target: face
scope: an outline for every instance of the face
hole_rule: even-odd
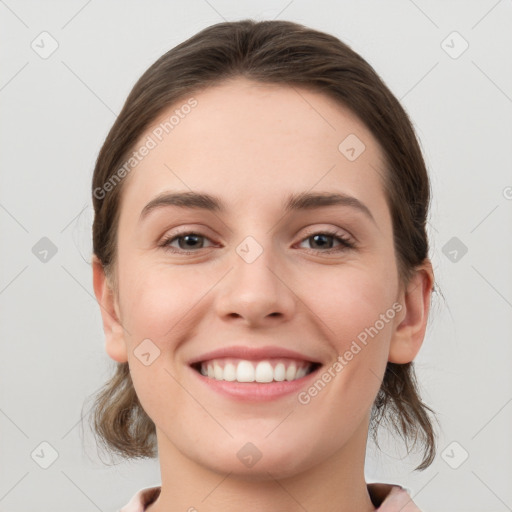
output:
[[[124,180],[118,235],[116,313],[123,328],[107,339],[107,351],[116,361],[128,361],[137,396],[156,426],[160,453],[173,453],[219,473],[231,472],[263,478],[269,470],[274,476],[286,477],[347,452],[357,439],[366,440],[369,412],[382,380],[390,348],[404,312],[393,243],[392,224],[383,189],[383,153],[367,128],[347,109],[319,93],[290,87],[256,83],[239,78],[194,95],[197,103],[167,134],[153,131],[183,104],[173,106],[152,125],[135,146],[142,145],[149,135],[158,143]],[[211,199],[193,200],[193,194],[211,195]],[[170,194],[188,193],[188,202]]]

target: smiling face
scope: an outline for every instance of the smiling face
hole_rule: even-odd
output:
[[[346,108],[321,94],[302,89],[257,83],[238,78],[195,95],[198,105],[140,162],[123,183],[116,266],[118,286],[115,312],[124,330],[113,324],[107,336],[107,351],[114,360],[128,363],[139,400],[157,428],[160,457],[179,458],[222,473],[231,472],[259,477],[286,476],[308,469],[332,456],[364,451],[370,409],[380,386],[394,336],[405,314],[393,243],[392,224],[382,185],[382,151],[365,125]],[[168,109],[138,141],[142,143],[180,105]],[[247,456],[262,456],[252,468]],[[354,134],[364,146],[354,146]],[[241,382],[257,378],[261,383]]]

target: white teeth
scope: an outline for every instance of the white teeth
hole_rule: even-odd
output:
[[[266,361],[261,361],[263,362],[259,362],[256,368],[255,379],[256,381],[261,383],[268,382],[272,382],[274,376],[274,372],[272,367],[270,363]]]
[[[255,379],[255,373],[254,366],[250,362],[246,361],[240,361],[237,366],[236,379],[239,382],[253,382]]]
[[[215,379],[219,380],[223,379],[223,370],[221,366],[216,362],[214,362],[214,375]]]
[[[301,368],[297,370],[296,379],[298,379],[304,377],[306,374],[306,368]]]
[[[212,360],[201,364],[200,373],[209,378],[228,381],[269,383],[274,381],[278,382],[298,380],[307,374],[310,365],[301,362],[297,363],[287,359],[277,360],[273,360],[273,365],[269,360],[257,361],[240,360],[228,359],[224,360]]]
[[[278,363],[275,368],[274,371],[274,380],[279,381],[283,381],[285,380],[286,372],[285,365],[282,363]]]
[[[293,363],[287,368],[286,373],[286,379],[287,381],[291,381],[295,379],[296,377],[296,367],[294,363]]]
[[[236,369],[233,363],[227,363],[224,368],[223,378],[227,381],[235,381],[236,379]]]

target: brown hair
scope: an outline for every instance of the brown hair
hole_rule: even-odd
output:
[[[116,238],[123,182],[107,188],[133,149],[134,145],[153,121],[166,109],[189,96],[231,78],[242,76],[254,81],[302,87],[323,93],[347,107],[364,122],[384,150],[386,171],[383,177],[387,203],[392,215],[394,243],[401,284],[406,284],[418,266],[427,259],[429,249],[426,226],[430,197],[430,183],[422,154],[411,123],[402,106],[368,63],[348,46],[335,37],[289,21],[264,21],[242,20],[234,22],[224,22],[206,28],[161,56],[136,82],[100,151],[95,166],[92,186],[95,215],[93,227],[93,251],[101,262],[115,289]],[[156,457],[155,426],[140,404],[131,379],[128,363],[117,363],[115,374],[96,395],[91,416],[94,434],[109,451],[127,458]],[[378,425],[385,419],[403,437],[409,450],[409,441],[422,441],[423,459],[417,469],[426,469],[435,457],[435,434],[429,414],[434,412],[420,400],[413,363],[401,364],[388,363],[380,390],[373,405],[370,426],[375,440]]]

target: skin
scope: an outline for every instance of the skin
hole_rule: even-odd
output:
[[[156,426],[163,491],[148,509],[152,512],[196,510],[226,512],[249,508],[254,512],[373,511],[364,477],[364,461],[371,407],[381,383],[387,362],[405,363],[414,360],[424,339],[433,281],[432,265],[427,259],[404,289],[400,286],[392,235],[392,224],[382,185],[382,150],[365,125],[346,108],[318,92],[284,86],[261,84],[238,78],[194,95],[199,103],[124,180],[116,266],[117,290],[106,278],[100,262],[93,257],[94,290],[101,308],[108,355],[117,362],[128,361],[137,396]],[[396,302],[403,307],[306,406],[299,403],[296,394],[261,403],[238,402],[205,388],[186,362],[213,349],[239,344],[253,346],[275,345],[313,355],[328,367],[343,354],[362,331],[376,322]],[[218,196],[227,204],[225,214],[167,206],[153,210],[142,222],[138,217],[146,204],[164,191],[205,192]],[[371,211],[374,221],[350,206],[328,206],[311,211],[283,212],[284,199],[288,194],[312,191],[342,192],[358,198]],[[202,235],[192,247],[194,254],[171,253],[158,245],[166,235],[175,234],[178,227]],[[344,248],[335,238],[327,238],[323,247],[310,237],[329,227],[358,245],[326,255],[328,248]],[[352,163],[337,148],[349,134],[355,134],[367,147]],[[138,345],[148,337],[161,354],[147,367],[133,354]],[[249,264],[235,250],[247,236],[252,236],[264,252]],[[262,453],[261,459],[250,468],[241,463],[236,453],[249,441]],[[180,105],[174,105],[141,137],[141,141]],[[180,251],[179,239],[173,241],[173,249]]]

